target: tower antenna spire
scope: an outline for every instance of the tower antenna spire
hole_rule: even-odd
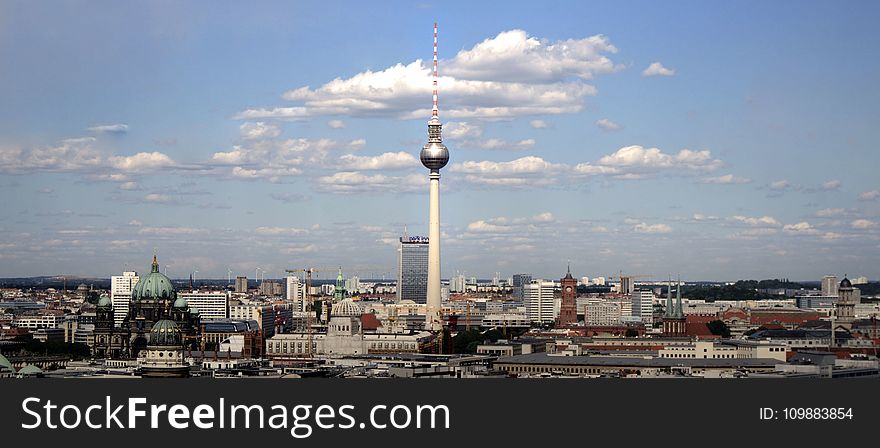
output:
[[[437,22],[434,22],[433,35],[433,95],[432,118],[438,117],[438,49],[437,51],[438,43],[438,33]]]

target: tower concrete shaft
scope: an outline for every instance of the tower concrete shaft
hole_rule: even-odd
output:
[[[441,280],[440,257],[440,218],[439,197],[440,175],[439,170],[429,173],[430,186],[429,191],[429,231],[428,254],[428,266],[426,323],[425,328],[431,331],[442,331],[441,300]]]

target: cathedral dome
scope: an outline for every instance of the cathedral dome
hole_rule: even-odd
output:
[[[131,299],[134,301],[138,300],[157,299],[170,299],[176,297],[171,281],[167,276],[159,272],[159,266],[155,256],[154,256],[150,274],[138,281],[133,289]]]
[[[850,280],[848,278],[844,277],[844,279],[840,282],[839,287],[840,288],[852,288],[852,284]]]
[[[182,342],[181,332],[178,326],[174,321],[166,319],[162,319],[154,324],[150,332],[149,341],[149,345],[158,346],[179,346]]]
[[[349,298],[347,298],[333,305],[331,311],[331,316],[336,317],[358,317],[363,313],[359,305]]]
[[[106,296],[102,296],[97,303],[97,307],[111,307],[111,302],[110,298]]]
[[[174,308],[178,308],[183,309],[187,308],[188,304],[188,302],[185,298],[181,297],[179,297],[174,301],[173,306]]]

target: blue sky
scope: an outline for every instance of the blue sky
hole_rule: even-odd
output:
[[[431,26],[440,23],[440,109],[452,161],[442,173],[443,277],[459,272],[480,277],[527,272],[555,279],[570,261],[575,275],[606,276],[619,271],[665,278],[670,272],[688,279],[790,278],[815,280],[825,273],[880,276],[880,187],[875,135],[880,101],[877,21],[880,16],[876,2],[768,2],[464,3],[446,1],[434,3],[296,2],[46,2],[0,3],[0,181],[5,205],[0,216],[0,276],[68,274],[107,276],[126,268],[145,270],[155,249],[173,277],[252,274],[257,266],[276,278],[283,269],[342,265],[348,273],[393,275],[396,256],[394,241],[406,226],[410,234],[427,234],[427,172],[417,162],[430,106]]]

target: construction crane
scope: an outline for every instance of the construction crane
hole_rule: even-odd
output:
[[[307,342],[307,348],[306,357],[311,358],[313,354],[313,333],[312,322],[314,311],[313,309],[314,299],[311,289],[312,273],[337,271],[340,268],[306,268],[304,269],[290,269],[284,270],[288,273],[305,273],[305,288],[304,300],[306,301],[307,329],[307,333],[308,337]]]

